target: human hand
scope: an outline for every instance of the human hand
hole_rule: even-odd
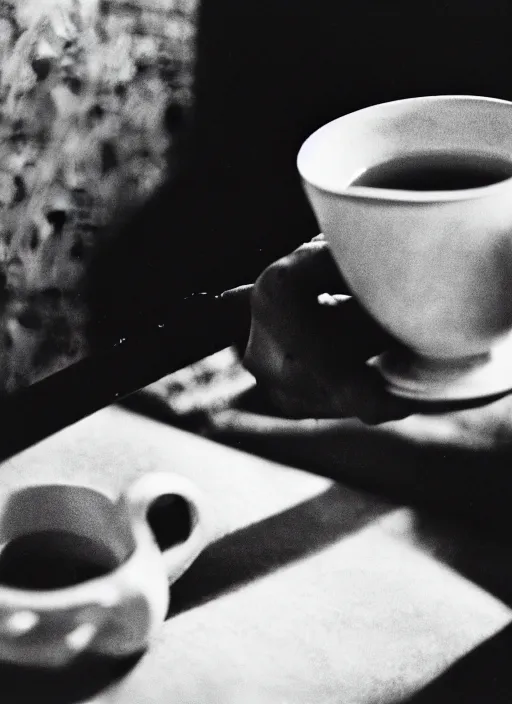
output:
[[[512,395],[479,403],[479,407],[456,409],[432,405],[420,406],[390,395],[377,372],[365,362],[395,343],[363,310],[350,294],[321,236],[265,269],[250,292],[252,323],[244,361],[268,402],[264,414],[235,409],[211,415],[209,434],[247,449],[341,479],[362,483],[368,488],[394,492],[407,500],[418,500],[460,508],[488,519],[491,512],[495,519],[506,518],[512,491],[509,466],[512,459]]]

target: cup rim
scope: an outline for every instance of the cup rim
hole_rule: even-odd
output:
[[[378,188],[366,186],[335,186],[322,179],[321,174],[312,174],[307,165],[306,152],[311,144],[312,140],[317,139],[320,133],[327,130],[347,117],[371,111],[378,107],[425,102],[472,101],[476,102],[509,105],[512,109],[512,102],[503,99],[482,96],[449,94],[412,97],[379,103],[348,113],[326,123],[310,134],[303,143],[297,155],[296,163],[299,174],[305,183],[319,190],[332,195],[341,195],[350,198],[413,204],[430,204],[442,202],[453,202],[478,199],[495,193],[509,187],[512,180],[512,176],[490,185],[467,189],[431,191],[420,191]]]

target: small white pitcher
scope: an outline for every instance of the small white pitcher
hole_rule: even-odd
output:
[[[86,651],[124,657],[143,650],[165,618],[169,604],[169,588],[186,570],[209,542],[209,533],[204,524],[204,503],[198,490],[182,477],[166,473],[147,473],[131,484],[115,503],[98,491],[83,486],[48,484],[26,486],[0,496],[0,567],[7,558],[9,550],[16,552],[16,544],[21,545],[15,557],[23,570],[23,561],[31,558],[21,547],[23,540],[35,535],[53,536],[64,562],[69,559],[104,561],[101,575],[68,586],[41,589],[2,582],[0,568],[0,661],[30,666],[61,667],[69,663],[79,654]],[[148,513],[167,497],[179,497],[186,502],[190,518],[190,531],[186,541],[162,550],[157,546],[163,536],[155,535],[148,520]],[[37,565],[45,566],[44,547],[37,555]],[[47,568],[55,570],[55,555],[54,562]]]

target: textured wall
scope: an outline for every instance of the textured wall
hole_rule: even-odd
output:
[[[4,284],[0,328],[0,390],[11,391],[33,382],[82,357],[87,351],[88,340],[84,332],[88,313],[83,292],[92,255],[110,231],[109,225],[120,216],[140,207],[175,168],[174,134],[179,118],[192,102],[197,0],[0,0],[0,266]]]

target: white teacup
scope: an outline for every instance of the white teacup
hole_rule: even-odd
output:
[[[0,497],[0,662],[30,666],[63,667],[84,651],[112,656],[126,656],[143,651],[165,618],[169,603],[169,586],[181,576],[208,543],[209,535],[204,523],[205,507],[200,494],[192,484],[177,475],[156,472],[146,474],[129,486],[115,503],[98,491],[82,486],[46,484],[24,487]],[[156,543],[163,538],[152,532],[147,513],[171,497],[179,497],[186,502],[190,523],[190,535],[182,542],[162,551]],[[166,520],[165,509],[161,504],[159,510]]]
[[[306,193],[338,265],[354,295],[367,311],[404,346],[373,360],[396,395],[429,400],[457,400],[498,394],[512,387],[512,178],[474,188],[424,191],[349,185],[363,171],[393,159],[415,155],[448,153],[495,158],[512,163],[512,103],[497,99],[454,95],[406,99],[369,107],[339,118],[316,131],[304,143],[298,155],[298,167]]]

